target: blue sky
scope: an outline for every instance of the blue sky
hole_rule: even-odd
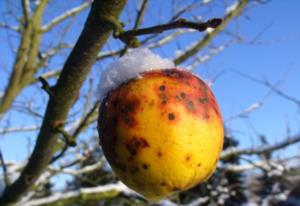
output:
[[[221,76],[213,83],[213,89],[222,111],[224,120],[238,113],[252,104],[265,98],[263,107],[252,113],[248,118],[238,119],[225,123],[232,133],[240,142],[242,147],[258,146],[257,135],[265,135],[270,142],[278,141],[287,136],[287,126],[293,135],[300,132],[300,109],[294,104],[273,93],[266,97],[270,90],[262,85],[256,83],[237,74],[237,71],[250,75],[261,80],[266,80],[274,84],[278,81],[284,80],[279,89],[291,96],[300,99],[300,24],[299,20],[300,1],[274,0],[267,4],[250,9],[237,21],[232,22],[228,27],[232,32],[239,28],[240,34],[245,38],[245,42],[234,44],[208,62],[197,67],[194,72],[201,75],[204,79],[209,79],[222,72]],[[30,151],[27,147],[29,141],[34,142],[36,135],[35,131],[26,133],[0,136],[0,147],[6,159],[19,161],[24,159]],[[12,55],[9,51],[9,45],[7,39],[7,33],[0,29],[0,43],[2,47],[0,54],[0,90],[4,89],[8,73],[3,72],[2,68],[9,68],[13,62]],[[31,125],[40,120],[34,118],[24,119],[24,116],[12,111],[10,118],[14,125]],[[40,101],[48,97],[35,85],[25,90],[18,100],[23,100],[33,95],[40,95]],[[160,49],[154,50],[164,57],[172,57],[179,43],[172,43]],[[71,34],[65,38],[70,42],[77,38],[82,25],[85,20],[86,12],[77,19],[80,26],[73,27]],[[149,26],[160,21],[166,20],[169,13],[168,10],[163,17],[153,18],[152,12],[146,15],[145,25]],[[52,68],[58,68],[66,57],[60,56],[51,62]],[[197,40],[200,35],[187,35],[186,39],[181,39],[182,44]],[[102,62],[96,64],[92,74],[99,74],[106,64]],[[220,9],[206,15],[207,18],[220,15],[222,9],[220,4]],[[121,46],[120,42],[115,40],[110,43],[110,47]],[[213,41],[216,45],[226,38],[221,36]],[[56,11],[47,13],[53,16],[60,13],[60,6]],[[0,12],[5,9],[2,1],[0,1]],[[157,6],[150,0],[150,9]],[[161,9],[168,4],[164,0],[165,5],[161,5]],[[41,105],[40,111],[42,114],[44,109]],[[288,153],[296,152],[295,148]],[[44,37],[50,41],[55,40]],[[131,6],[133,11],[136,6]],[[255,39],[254,43],[248,43]],[[2,121],[1,126],[5,125]]]

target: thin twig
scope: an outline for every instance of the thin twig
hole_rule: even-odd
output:
[[[76,145],[76,142],[74,137],[67,132],[63,127],[57,127],[56,130],[62,134],[65,139],[67,145],[73,147],[77,146]]]
[[[40,129],[40,126],[34,125],[30,125],[28,126],[13,127],[3,128],[0,129],[0,133],[1,135],[9,133],[25,132],[37,131],[36,130]]]
[[[91,109],[81,121],[77,128],[76,129],[73,134],[73,137],[77,137],[80,133],[85,127],[89,122],[90,118],[94,116],[100,104],[100,103],[98,100],[93,107]]]
[[[72,203],[82,199],[84,196],[84,199],[91,200],[97,200],[111,197],[112,198],[117,196],[121,193],[129,195],[138,195],[123,184],[120,182],[116,182],[118,183],[113,183],[105,185],[101,185],[96,187],[87,188],[83,188],[79,190],[70,191],[66,192],[58,192],[48,197],[45,197],[29,201],[26,205],[31,206],[54,205],[60,204],[58,203],[60,202],[68,202]],[[103,194],[105,195],[98,195],[100,194],[104,193]]]
[[[53,92],[49,84],[45,78],[41,76],[38,78],[41,83],[42,83],[42,87],[41,87],[44,91],[48,92],[47,93],[50,97],[53,96]]]
[[[9,184],[9,178],[7,173],[7,169],[2,153],[0,149],[0,162],[2,166],[3,173],[3,177],[5,185],[6,186],[10,185]]]
[[[291,145],[293,145],[300,142],[300,135],[296,135],[295,137],[289,138],[277,143],[267,146],[259,148],[242,149],[230,148],[222,152],[221,159],[226,159],[232,156],[243,155],[259,155],[271,152],[282,149]]]
[[[45,25],[42,26],[42,32],[46,32],[53,28],[56,25],[69,17],[76,15],[87,8],[91,5],[92,1],[88,1],[80,5],[65,12],[59,16],[54,18],[53,20]]]
[[[147,6],[148,0],[143,0],[143,1],[140,8],[137,13],[137,15],[133,29],[134,30],[138,29],[138,28],[140,25],[142,21],[145,11]],[[121,50],[120,55],[121,56],[123,56],[126,52],[128,49],[128,45],[126,44],[124,48],[124,49]]]
[[[30,12],[30,1],[28,0],[22,0],[22,7],[24,19],[25,22],[23,23],[27,24],[29,22],[31,10]]]
[[[55,162],[63,156],[64,156],[65,153],[69,147],[68,148],[68,144],[65,144],[62,149],[59,153],[60,154],[58,154],[51,159],[49,164],[53,164]]]
[[[242,72],[237,71],[233,71],[236,73],[241,76],[257,83],[261,84],[270,89],[278,95],[284,98],[285,99],[290,101],[294,103],[299,107],[300,107],[300,100],[288,95],[282,91],[277,88],[278,86],[277,84],[273,85],[269,82],[265,80],[265,81],[258,79],[255,78],[249,75]]]
[[[181,55],[175,58],[174,61],[175,65],[178,65],[184,62],[193,56],[197,53],[202,49],[208,45],[215,36],[225,29],[225,28],[233,18],[237,16],[243,11],[247,4],[248,4],[249,0],[240,0],[234,10],[233,10],[226,14],[223,18],[222,24],[215,29],[211,32],[207,32],[207,34],[203,36],[203,38],[198,41],[195,45],[190,48],[187,48],[185,52]]]

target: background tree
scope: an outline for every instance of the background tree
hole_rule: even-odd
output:
[[[240,26],[241,19],[252,19],[248,14],[253,10],[275,2],[262,0],[186,1],[177,0],[163,1],[160,6],[154,1],[141,0],[131,1],[122,0],[66,1],[35,0],[9,1],[1,1],[0,36],[2,46],[0,60],[0,137],[1,149],[0,156],[2,171],[0,205],[142,205],[240,205],[244,203],[253,203],[269,205],[284,204],[295,201],[298,189],[296,183],[299,179],[299,157],[296,146],[300,139],[298,127],[296,132],[290,128],[278,141],[264,141],[261,134],[255,133],[255,141],[260,142],[259,146],[246,144],[232,126],[232,122],[237,120],[248,121],[251,114],[261,108],[270,96],[275,94],[291,105],[296,105],[295,113],[299,114],[300,99],[281,90],[284,78],[274,84],[267,80],[261,80],[240,71],[235,71],[241,79],[251,80],[251,85],[258,84],[261,89],[267,89],[266,95],[241,111],[224,117],[224,122],[227,129],[226,140],[220,163],[214,176],[206,183],[157,203],[149,203],[121,183],[111,172],[98,145],[96,123],[100,103],[96,97],[98,80],[103,68],[118,57],[125,54],[130,47],[140,44],[174,60],[175,64],[195,71],[223,52],[233,45],[240,44],[251,46],[265,43],[260,41],[260,37],[269,27],[263,28],[254,34],[243,36],[240,27],[247,26],[244,20]],[[217,79],[223,76],[225,71],[212,70],[208,67],[207,73],[202,73],[209,84],[215,84]],[[11,151],[22,154],[22,158],[18,161],[6,158]],[[289,146],[292,152],[282,155],[282,151]],[[14,137],[20,138],[17,143],[6,139]],[[124,21],[124,28],[118,20]],[[223,18],[222,24],[218,19],[212,18]],[[235,54],[234,58],[239,58],[239,54]],[[242,102],[243,97],[236,97]],[[246,122],[253,129],[252,123]],[[151,28],[145,31],[140,28]],[[22,147],[17,146],[21,141]]]

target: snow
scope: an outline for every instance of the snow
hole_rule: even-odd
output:
[[[214,30],[214,28],[210,28],[210,27],[206,29],[207,34],[208,33],[212,33]]]
[[[226,8],[226,14],[227,14],[235,10],[239,4],[239,1],[237,1],[231,5],[230,6]]]
[[[120,58],[115,62],[111,64],[102,72],[99,85],[98,86],[98,97],[100,101],[104,99],[108,92],[116,88],[123,83],[133,78],[138,78],[141,72],[153,70],[158,69],[166,69],[175,67],[174,63],[168,59],[162,58],[158,55],[153,53],[147,48],[138,48],[130,50],[127,54]]]
[[[206,4],[210,3],[212,0],[203,0],[203,3]]]

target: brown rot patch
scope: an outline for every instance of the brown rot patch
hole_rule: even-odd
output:
[[[137,126],[137,121],[130,115],[128,115],[124,116],[126,115],[120,117],[125,124],[129,127],[133,127]]]
[[[191,159],[191,155],[187,154],[185,157],[185,161],[189,162]]]
[[[162,152],[160,151],[158,151],[157,154],[158,157],[162,157]]]
[[[140,110],[140,100],[137,98],[133,96],[128,96],[128,94],[122,94],[127,92],[127,90],[125,89],[121,89],[119,93],[112,93],[105,104],[106,105],[108,105],[103,112],[105,113],[107,117],[106,119],[108,119],[112,121],[113,122],[109,122],[109,126],[112,127],[116,127],[117,123],[122,123],[129,127],[133,127],[137,126],[137,121],[135,120],[135,116],[138,110]]]
[[[161,104],[167,104],[167,100],[163,100],[162,102],[161,100]]]
[[[159,88],[160,91],[164,91],[166,88],[166,86],[165,85],[161,85]]]
[[[200,97],[199,96],[198,101],[203,104],[208,102],[208,99],[205,97]]]
[[[188,79],[192,77],[192,74],[186,71],[175,69],[167,69],[162,71],[164,75],[165,75],[172,78],[180,79],[184,79],[184,78]]]
[[[198,162],[197,167],[201,167],[201,163],[199,163]]]
[[[146,170],[150,167],[146,164],[143,164],[142,167],[142,168]]]
[[[158,94],[158,95],[160,99],[161,104],[167,104],[168,100],[168,98],[166,94],[162,93]]]
[[[120,112],[124,114],[134,113],[138,108],[140,104],[140,101],[138,99],[134,98],[132,99],[125,100],[121,102],[119,103],[121,103],[119,107],[120,108]]]
[[[150,147],[147,141],[143,138],[134,137],[130,139],[126,144],[127,149],[130,154],[134,156],[135,155],[142,149],[149,147]]]
[[[194,111],[195,110],[195,106],[193,102],[192,101],[188,101],[187,105],[187,109],[191,111]]]
[[[161,186],[165,186],[168,185],[164,182],[160,183]]]
[[[180,96],[183,100],[186,96],[186,93],[182,92],[181,91]]]
[[[176,117],[175,116],[173,113],[169,113],[168,115],[168,119],[172,121],[173,119],[174,121]]]

